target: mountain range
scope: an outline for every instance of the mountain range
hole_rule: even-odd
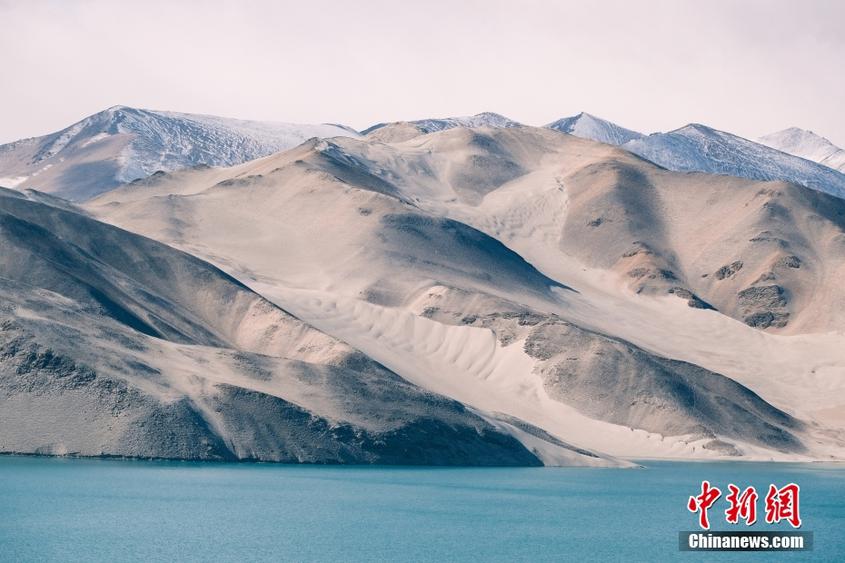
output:
[[[0,145],[0,186],[36,190],[74,201],[84,201],[125,183],[143,179],[157,172],[168,172],[198,166],[224,167],[239,164],[296,146],[310,138],[361,137],[388,143],[405,141],[418,136],[455,128],[509,128],[525,126],[492,111],[469,116],[375,124],[359,133],[345,125],[262,122],[116,106],[86,118],[56,133]],[[667,133],[642,134],[584,112],[549,123],[545,128],[621,147],[670,170],[728,175],[766,181],[785,180],[841,197],[845,196],[845,152],[825,139],[796,127],[764,137],[758,143],[698,124],[691,124]]]
[[[89,186],[76,203],[29,189],[0,191],[0,292],[0,452],[327,463],[628,466],[636,458],[825,460],[845,458],[845,328],[845,202],[823,172],[824,166],[702,126],[646,137],[585,114],[535,128],[489,113],[476,116],[381,124],[357,134],[315,135],[297,146],[229,166],[182,165],[107,189]],[[763,171],[786,176],[806,171],[805,184],[787,177],[757,178]],[[665,159],[680,154],[671,166],[643,155],[649,149]],[[724,159],[716,144],[741,154]]]

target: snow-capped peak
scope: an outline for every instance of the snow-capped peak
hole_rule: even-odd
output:
[[[560,119],[545,126],[545,127],[576,136],[614,145],[620,145],[631,140],[641,138],[642,134],[638,132],[624,128],[611,122],[602,119],[585,112],[581,112],[577,115]]]
[[[728,175],[766,181],[781,180],[799,184],[840,197],[845,197],[845,175],[827,167],[744,138],[697,123],[692,123],[666,133],[658,133],[632,140],[621,147],[670,170],[683,171],[693,171]]]
[[[696,134],[705,135],[719,134],[724,133],[718,130],[700,123],[693,122],[669,132],[672,133]]]
[[[474,128],[484,127],[501,128],[518,127],[522,124],[499,114],[491,112],[484,112],[469,116],[465,116],[442,118],[435,118],[416,120],[407,122],[415,127],[420,133],[425,134],[436,132],[459,127]],[[365,135],[392,124],[390,123],[380,123],[370,127],[361,132]]]
[[[457,127],[464,127],[471,128],[486,127],[503,128],[520,126],[520,124],[499,114],[491,112],[483,112],[475,115],[437,119],[418,120],[413,122],[418,128],[426,133],[440,131]]]
[[[817,162],[845,173],[845,150],[835,145],[826,138],[811,131],[795,127],[791,127],[780,131],[763,136],[758,141],[762,144],[793,155]]]
[[[141,109],[122,105],[116,105],[88,117],[56,133],[0,146],[0,170],[15,180],[17,188],[33,188],[77,200],[82,200],[107,191],[123,183],[147,176],[159,170],[168,171],[200,165],[217,166],[230,166],[293,147],[312,137],[359,136],[349,127],[327,124],[300,124],[243,120],[213,116]]]

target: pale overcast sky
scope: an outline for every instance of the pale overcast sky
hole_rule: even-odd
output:
[[[845,147],[845,0],[622,1],[294,1],[204,1],[0,0],[0,142],[51,132],[114,104],[255,119],[301,122],[341,122],[361,129],[376,122],[494,111],[537,126],[583,110],[644,132],[672,129],[696,121],[752,138],[793,125],[808,128]]]

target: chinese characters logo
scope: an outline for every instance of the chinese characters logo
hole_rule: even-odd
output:
[[[765,522],[769,524],[775,524],[781,521],[786,521],[794,528],[798,528],[802,525],[799,513],[799,497],[800,487],[794,483],[790,483],[778,489],[774,484],[770,485],[764,501],[765,517]],[[728,484],[728,493],[725,497],[729,507],[725,510],[726,521],[731,524],[738,524],[741,519],[748,527],[757,521],[757,506],[758,494],[753,485],[742,490],[734,484]],[[687,507],[690,512],[698,514],[699,525],[702,529],[709,530],[710,526],[708,511],[722,495],[722,491],[705,480],[701,486],[701,494],[689,497]]]

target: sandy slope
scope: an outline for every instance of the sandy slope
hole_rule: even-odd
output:
[[[524,422],[473,408],[414,386],[352,347],[308,325],[205,262],[154,241],[93,220],[52,199],[3,190],[0,194],[0,385],[0,452],[151,457],[187,459],[248,459],[291,462],[461,465],[619,465],[623,463],[565,444]]]
[[[836,414],[845,404],[841,289],[841,218],[829,197],[789,185],[667,172],[613,147],[541,129],[520,127],[504,129],[452,129],[395,143],[334,139],[310,143],[289,151],[224,171],[185,172],[117,190],[90,203],[87,210],[111,222],[165,241],[210,260],[289,311],[358,348],[414,383],[487,411],[499,411],[528,420],[574,445],[626,456],[809,459],[841,457],[843,421]],[[759,283],[755,276],[769,271],[790,296],[786,303],[752,303],[764,314],[788,313],[785,329],[770,325],[769,331],[801,333],[832,329],[828,335],[770,335],[730,317],[748,320],[740,292]],[[639,365],[657,384],[642,384],[635,367],[625,387],[612,374]],[[722,277],[720,286],[708,279],[738,258],[750,265]],[[798,256],[800,266],[783,271],[775,264],[783,255]],[[599,364],[582,350],[584,342],[612,359]],[[672,275],[630,276],[638,268],[670,271]],[[765,230],[785,242],[749,241]],[[696,396],[735,406],[715,411]],[[447,309],[429,300],[453,295]],[[720,312],[687,306],[711,302]],[[654,408],[620,408],[628,400]],[[597,404],[615,405],[612,410],[598,412]],[[777,203],[791,213],[771,213]],[[538,317],[536,327],[519,320]],[[579,368],[565,368],[571,356]]]

